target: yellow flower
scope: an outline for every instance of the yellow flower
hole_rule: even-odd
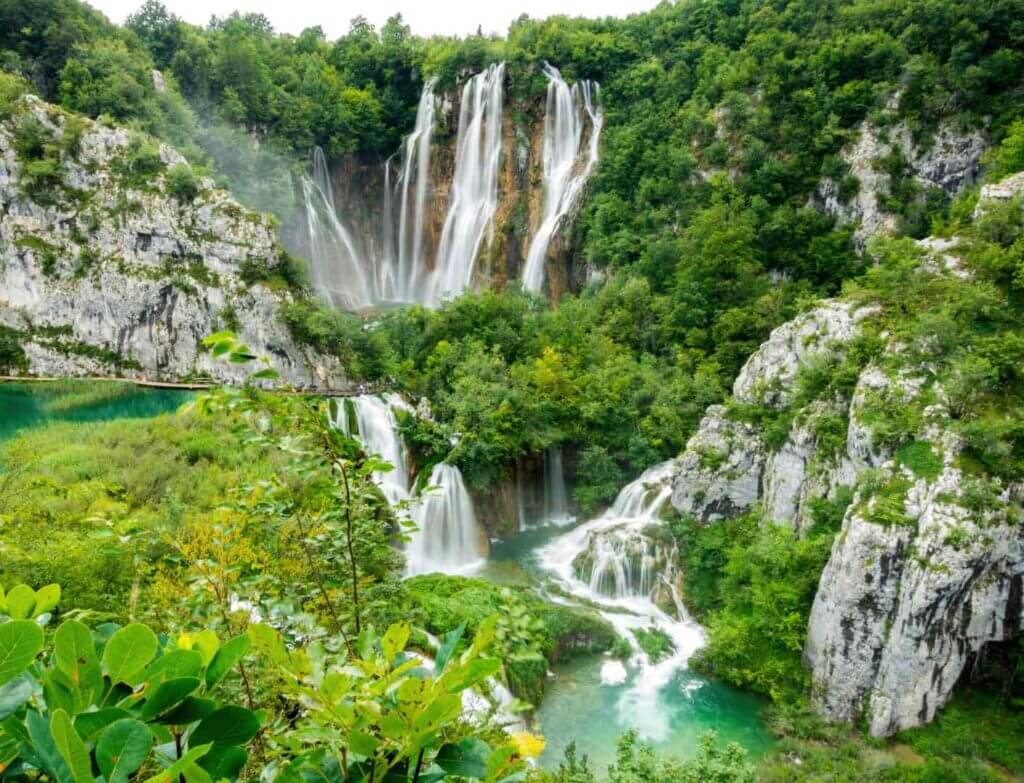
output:
[[[545,739],[541,736],[533,734],[529,732],[519,732],[511,735],[511,742],[520,757],[525,759],[536,758],[540,756],[546,745]]]

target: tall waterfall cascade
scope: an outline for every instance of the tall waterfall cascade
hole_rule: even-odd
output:
[[[432,470],[429,483],[433,490],[425,492],[413,509],[412,516],[418,527],[407,547],[407,574],[412,575],[432,572],[455,573],[468,573],[483,563],[486,554],[481,531],[476,518],[472,502],[458,467],[445,463],[438,463]]]
[[[429,481],[430,489],[418,498],[411,498],[408,453],[398,427],[395,410],[413,411],[410,405],[396,394],[359,395],[338,406],[334,425],[347,435],[361,441],[367,454],[378,457],[394,466],[391,471],[374,473],[372,478],[392,506],[407,500],[411,505],[410,515],[418,526],[406,548],[408,575],[433,572],[466,573],[481,564],[486,553],[481,530],[461,474],[456,466],[440,463],[433,468]],[[353,406],[351,416],[347,404]]]
[[[668,718],[657,707],[658,695],[705,641],[701,627],[687,615],[666,568],[671,559],[664,546],[645,537],[645,530],[658,523],[659,514],[671,496],[671,482],[677,463],[671,460],[649,469],[621,491],[611,507],[602,515],[555,539],[537,552],[540,565],[555,576],[569,593],[600,608],[602,614],[630,643],[633,651],[629,664],[634,670],[630,685],[622,694],[616,708],[624,724],[634,726],[644,738],[659,741],[669,736]],[[636,632],[654,627],[669,637],[675,649],[660,661],[651,661],[638,642]],[[621,684],[630,677],[623,664],[609,659],[602,668],[602,680],[608,684]],[[658,607],[652,596],[660,582],[671,593],[675,616]]]
[[[582,81],[570,86],[563,80],[559,71],[546,62],[544,70],[548,80],[543,146],[544,205],[542,219],[530,245],[522,275],[523,287],[531,291],[541,291],[544,281],[544,265],[549,245],[556,231],[575,205],[598,159],[599,139],[603,123],[603,114],[598,104],[599,88],[596,82]],[[589,127],[585,149],[583,145],[587,123]]]
[[[313,152],[310,175],[301,179],[310,261],[310,271],[314,290],[322,300],[339,309],[361,310],[371,306],[377,296],[371,266],[351,232],[339,215],[329,171],[323,151],[318,146]]]
[[[454,172],[447,215],[443,227],[436,260],[426,292],[426,304],[434,304],[466,290],[472,282],[478,254],[485,239],[491,241],[493,233],[493,219],[498,203],[498,177],[501,153],[505,64],[492,65],[469,80],[462,91]]]
[[[389,177],[385,177],[385,236],[390,235],[390,256],[387,251],[381,265],[381,298],[388,301],[409,303],[420,301],[426,276],[425,219],[429,187],[431,142],[435,120],[437,101],[434,91],[435,80],[431,79],[424,86],[417,110],[416,123],[412,134],[405,140],[401,173],[397,183],[399,207],[399,216],[396,237],[394,229]]]
[[[500,62],[469,78],[461,88],[452,180],[448,189],[432,181],[434,131],[444,107],[432,78],[423,85],[414,127],[398,151],[382,165],[383,203],[372,205],[373,223],[356,231],[352,218],[336,200],[334,187],[323,151],[314,149],[309,175],[302,179],[307,247],[314,290],[322,300],[339,309],[363,311],[387,305],[417,303],[432,307],[473,287],[478,277],[478,261],[494,239],[503,148],[505,64]],[[603,121],[597,84],[587,80],[568,85],[555,67],[544,64],[548,83],[543,130],[542,177],[544,192],[539,222],[531,239],[523,269],[523,286],[537,292],[544,286],[546,256],[554,235],[566,224],[598,159],[598,144]],[[446,207],[439,235],[431,216],[439,213],[437,200],[446,196]]]

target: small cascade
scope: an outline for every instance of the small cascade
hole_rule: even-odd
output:
[[[354,430],[349,418],[346,404],[339,405],[336,426],[351,437],[356,437],[362,442],[367,453],[378,457],[394,466],[390,472],[374,472],[374,481],[384,494],[389,503],[393,505],[409,498],[408,462],[405,444],[398,430],[395,409],[411,410],[407,403],[396,395],[361,395],[350,399],[355,415]]]
[[[490,238],[498,199],[498,178],[501,153],[505,64],[493,64],[467,81],[462,93],[455,160],[455,168],[449,199],[448,210],[442,231],[434,267],[429,278],[423,301],[427,304],[436,304],[451,296],[460,294],[471,286],[479,253],[485,237]]]
[[[407,547],[407,571],[409,575],[434,572],[453,573],[466,573],[481,565],[486,555],[485,545],[482,532],[477,522],[471,499],[458,468],[446,463],[438,463],[432,470],[429,483],[433,490],[425,493],[413,510],[412,516],[418,527]]]
[[[570,513],[563,464],[562,451],[560,446],[549,447],[544,453],[543,458],[544,477],[543,482],[543,522],[550,524],[565,525],[571,523],[574,519]]]
[[[593,532],[588,538],[587,548],[573,560],[574,577],[587,584],[593,593],[614,598],[633,596],[650,599],[667,581],[670,586],[672,581],[666,578],[672,571],[673,548],[653,539],[630,523]]]
[[[541,291],[544,283],[544,265],[549,245],[556,230],[574,206],[598,158],[598,145],[604,117],[598,104],[599,88],[596,82],[582,81],[569,87],[557,69],[546,63],[544,70],[548,80],[543,148],[544,205],[542,219],[529,248],[522,276],[523,286],[529,291]],[[582,149],[586,125],[589,121],[586,149]]]
[[[333,187],[323,151],[318,146],[313,152],[311,174],[301,179],[309,247],[310,271],[314,289],[323,300],[338,308],[352,310],[366,309],[375,301],[375,287],[370,265],[362,256],[352,235],[338,216]]]
[[[677,601],[667,568],[672,559],[664,547],[646,536],[644,531],[657,523],[659,515],[671,495],[671,480],[677,466],[674,460],[652,467],[621,491],[611,507],[602,515],[552,541],[538,552],[539,564],[557,577],[568,592],[603,609],[601,614],[631,643],[633,654],[629,662],[635,670],[631,683],[621,696],[617,708],[622,724],[635,727],[644,738],[656,741],[665,739],[671,730],[665,712],[657,707],[659,694],[705,640],[702,629],[685,612],[681,602],[675,603],[675,617],[665,612],[651,599],[659,584],[667,582],[673,602]],[[640,646],[635,632],[654,628],[669,636],[675,650],[658,662],[652,662]],[[622,663],[609,660],[601,671],[605,684],[621,684],[629,677]]]

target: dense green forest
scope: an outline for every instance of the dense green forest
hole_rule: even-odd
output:
[[[474,493],[501,492],[523,464],[557,446],[568,460],[573,508],[582,520],[599,515],[640,472],[681,454],[711,405],[724,403],[728,420],[755,427],[776,451],[815,404],[826,412],[811,421],[817,450],[836,457],[847,445],[854,388],[869,365],[895,378],[912,370],[926,378],[916,398],[876,395],[863,404],[875,443],[912,476],[934,481],[945,466],[920,433],[941,406],[971,512],[993,515],[1024,473],[1024,216],[1019,195],[984,206],[980,191],[1024,170],[1024,0],[681,0],[626,19],[519,18],[504,37],[421,38],[394,16],[379,31],[359,17],[337,41],[313,27],[296,36],[277,33],[262,15],[236,13],[195,27],[149,0],[120,27],[78,0],[0,0],[0,121],[9,122],[22,197],[42,205],[69,195],[60,167],[78,157],[79,114],[134,134],[124,181],[142,188],[161,177],[179,210],[188,210],[206,176],[287,224],[313,147],[332,162],[384,163],[412,129],[424,83],[449,91],[491,63],[506,62],[510,100],[537,107],[547,86],[540,64],[554,62],[567,78],[599,81],[605,121],[600,160],[570,233],[573,259],[590,278],[552,302],[511,282],[428,309],[417,305],[366,316],[333,310],[316,299],[303,260],[281,250],[274,267],[246,269],[246,282],[286,293],[281,316],[297,343],[340,360],[350,379],[427,401],[428,417],[398,410],[398,427],[420,477],[442,462],[456,465]],[[48,423],[0,444],[0,781],[196,783],[240,779],[387,783],[447,780],[550,783],[739,783],[747,781],[1003,781],[1024,777],[1024,645],[1017,637],[980,656],[935,722],[876,740],[860,725],[830,725],[815,712],[804,652],[812,604],[848,513],[861,507],[885,530],[907,526],[909,479],[877,469],[815,503],[807,529],[765,524],[761,503],[714,524],[666,511],[659,543],[679,561],[681,597],[707,636],[689,666],[710,678],[762,696],[773,747],[757,756],[708,734],[680,760],[627,731],[607,771],[569,747],[557,762],[536,766],[545,743],[531,720],[551,687],[549,669],[596,654],[628,660],[630,646],[595,605],[571,603],[559,586],[438,574],[407,576],[401,547],[410,540],[409,501],[389,506],[378,481],[389,469],[337,426],[345,402],[258,389],[274,377],[229,330],[207,339],[203,350],[253,370],[252,383],[203,392],[176,414],[119,421]],[[987,146],[976,180],[956,193],[922,184],[899,145],[873,164],[893,233],[859,246],[854,222],[842,224],[814,202],[820,182],[833,181],[845,205],[863,189],[844,154],[866,125],[929,150],[939,129],[979,134]],[[800,368],[786,405],[740,403],[730,394],[739,369],[775,329],[825,298],[878,310],[841,357]],[[52,403],[40,392],[48,416],[116,401],[124,390],[71,382]],[[29,92],[67,112],[60,141],[23,109]],[[11,373],[28,367],[25,351],[5,324],[0,327],[0,363]],[[940,270],[921,238],[950,242],[958,261]],[[672,639],[651,629],[640,644],[652,659],[672,652]],[[189,161],[165,171],[156,140],[176,147]],[[462,708],[481,691],[486,705],[473,713]],[[524,725],[502,729],[510,714],[525,716]],[[724,456],[701,455],[710,471]]]

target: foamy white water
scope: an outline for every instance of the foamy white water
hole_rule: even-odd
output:
[[[471,573],[484,564],[486,555],[482,532],[476,518],[471,499],[464,483],[461,473],[456,466],[445,463],[437,463],[431,473],[429,484],[434,490],[423,494],[413,507],[412,517],[418,526],[406,548],[407,568],[408,575],[436,572],[455,574]]]
[[[599,139],[603,123],[603,114],[598,104],[599,88],[596,82],[582,81],[570,86],[563,80],[559,71],[546,62],[544,68],[548,83],[544,129],[543,161],[544,205],[542,219],[530,245],[522,275],[523,287],[531,291],[540,291],[545,283],[544,265],[549,245],[557,229],[575,205],[598,159]],[[586,149],[581,149],[586,131],[588,136]]]
[[[620,561],[616,567],[621,576],[611,594],[592,578],[585,583],[578,576],[573,565],[580,554],[596,548],[605,558],[626,560],[632,554],[621,548],[603,543],[608,534],[621,539],[626,532],[642,538],[644,528],[658,521],[658,516],[671,494],[671,478],[675,470],[675,461],[669,461],[651,468],[621,491],[612,506],[602,515],[554,540],[538,551],[539,564],[556,577],[571,594],[601,607],[603,615],[630,644],[633,651],[628,664],[633,670],[632,685],[625,690],[617,705],[620,721],[636,728],[644,738],[659,742],[669,736],[668,715],[657,707],[659,693],[668,685],[674,672],[685,666],[693,653],[703,645],[705,637],[700,625],[690,619],[676,595],[678,618],[670,616],[653,602],[651,594],[655,585],[653,574],[639,579],[624,578],[631,565]],[[675,650],[658,662],[652,662],[637,641],[636,630],[657,628],[672,640]],[[601,670],[604,684],[618,684],[626,680],[627,668],[609,661]],[[607,564],[601,567],[606,574],[611,566]]]

